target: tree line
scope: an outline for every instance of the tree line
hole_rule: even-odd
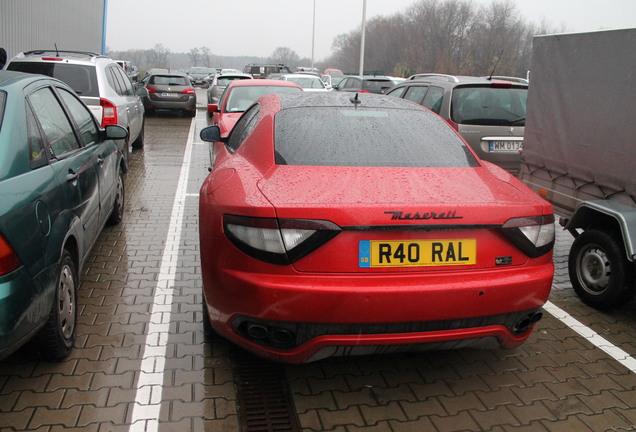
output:
[[[475,5],[471,0],[419,0],[403,12],[388,16],[375,17],[366,23],[364,70],[389,75],[406,77],[414,73],[431,72],[464,75],[487,75],[494,71],[496,75],[525,76],[529,68],[533,36],[543,34],[563,32],[564,28],[556,28],[544,22],[538,25],[523,19],[512,0],[493,0],[488,6]],[[108,54],[119,58],[130,60],[142,70],[157,67],[181,69],[193,66],[220,67],[241,69],[247,63],[283,63],[292,68],[299,66],[310,66],[311,60],[300,56],[289,47],[276,47],[269,58],[257,57],[228,57],[213,55],[208,47],[193,47],[189,53],[174,54],[160,43],[150,50],[132,50]],[[360,27],[347,33],[338,35],[332,43],[332,55],[314,65],[320,69],[337,68],[349,73],[358,73],[362,32]]]

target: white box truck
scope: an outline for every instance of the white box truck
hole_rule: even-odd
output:
[[[519,177],[534,190],[553,204],[562,226],[575,237],[570,250],[568,263],[570,280],[576,292],[585,303],[600,309],[612,308],[627,301],[635,292],[636,254],[636,28],[585,33],[539,36],[534,38],[527,105],[527,117],[521,167]]]

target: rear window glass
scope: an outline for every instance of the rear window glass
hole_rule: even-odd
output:
[[[217,85],[220,86],[227,86],[231,81],[236,80],[249,79],[248,77],[234,76],[229,76],[227,77],[219,77],[217,80]]]
[[[389,167],[463,167],[478,166],[477,162],[464,143],[444,121],[427,111],[392,109],[313,107],[303,107],[279,111],[275,120],[275,144],[276,164],[283,165],[323,166],[346,166],[357,167],[366,166]]]
[[[41,74],[56,78],[66,83],[80,96],[88,96],[99,97],[99,92],[95,68],[91,66],[72,64],[67,64],[59,62],[16,62],[11,62],[6,69],[23,72]]]
[[[389,88],[393,86],[392,81],[388,80],[380,80],[364,79],[362,85],[362,90],[374,91],[378,92]]]
[[[475,86],[471,87],[457,87],[453,92],[451,110],[451,117],[453,121],[459,124],[508,126],[525,126],[527,91],[526,87],[504,87]]]
[[[149,84],[161,85],[184,86],[189,86],[190,82],[189,79],[183,76],[158,75],[152,75],[149,80]]]

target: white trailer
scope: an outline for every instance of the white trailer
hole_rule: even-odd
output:
[[[612,308],[628,300],[635,293],[636,253],[636,29],[540,36],[534,38],[527,105],[527,116],[520,179],[553,204],[562,226],[575,237],[569,255],[569,274],[574,289],[584,302],[599,309]]]

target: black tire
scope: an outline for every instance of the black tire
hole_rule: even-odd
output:
[[[622,241],[618,238],[602,231],[596,230],[588,230],[576,237],[570,249],[568,265],[570,279],[575,291],[584,303],[601,310],[613,308],[629,300],[634,293],[633,286],[633,266],[626,258]]]
[[[107,222],[110,225],[117,225],[122,221],[124,212],[125,202],[125,188],[123,168],[122,170],[121,166],[118,172],[116,188],[115,197],[112,211]]]
[[[184,112],[187,117],[191,117],[192,118],[196,116],[196,109],[194,110],[187,110]]]
[[[144,147],[145,137],[145,131],[144,133],[145,125],[145,121],[143,121],[139,136],[137,138],[133,143],[132,146],[133,149],[141,149]]]
[[[42,351],[42,355],[46,360],[59,361],[67,357],[71,351],[75,342],[76,336],[77,312],[77,290],[79,281],[75,265],[69,252],[65,249],[62,255],[56,279],[54,302],[47,322],[39,334],[38,341],[38,346]]]
[[[203,331],[205,339],[208,340],[212,339],[214,337],[215,333],[209,319],[209,317],[204,295],[202,295],[202,313]]]

